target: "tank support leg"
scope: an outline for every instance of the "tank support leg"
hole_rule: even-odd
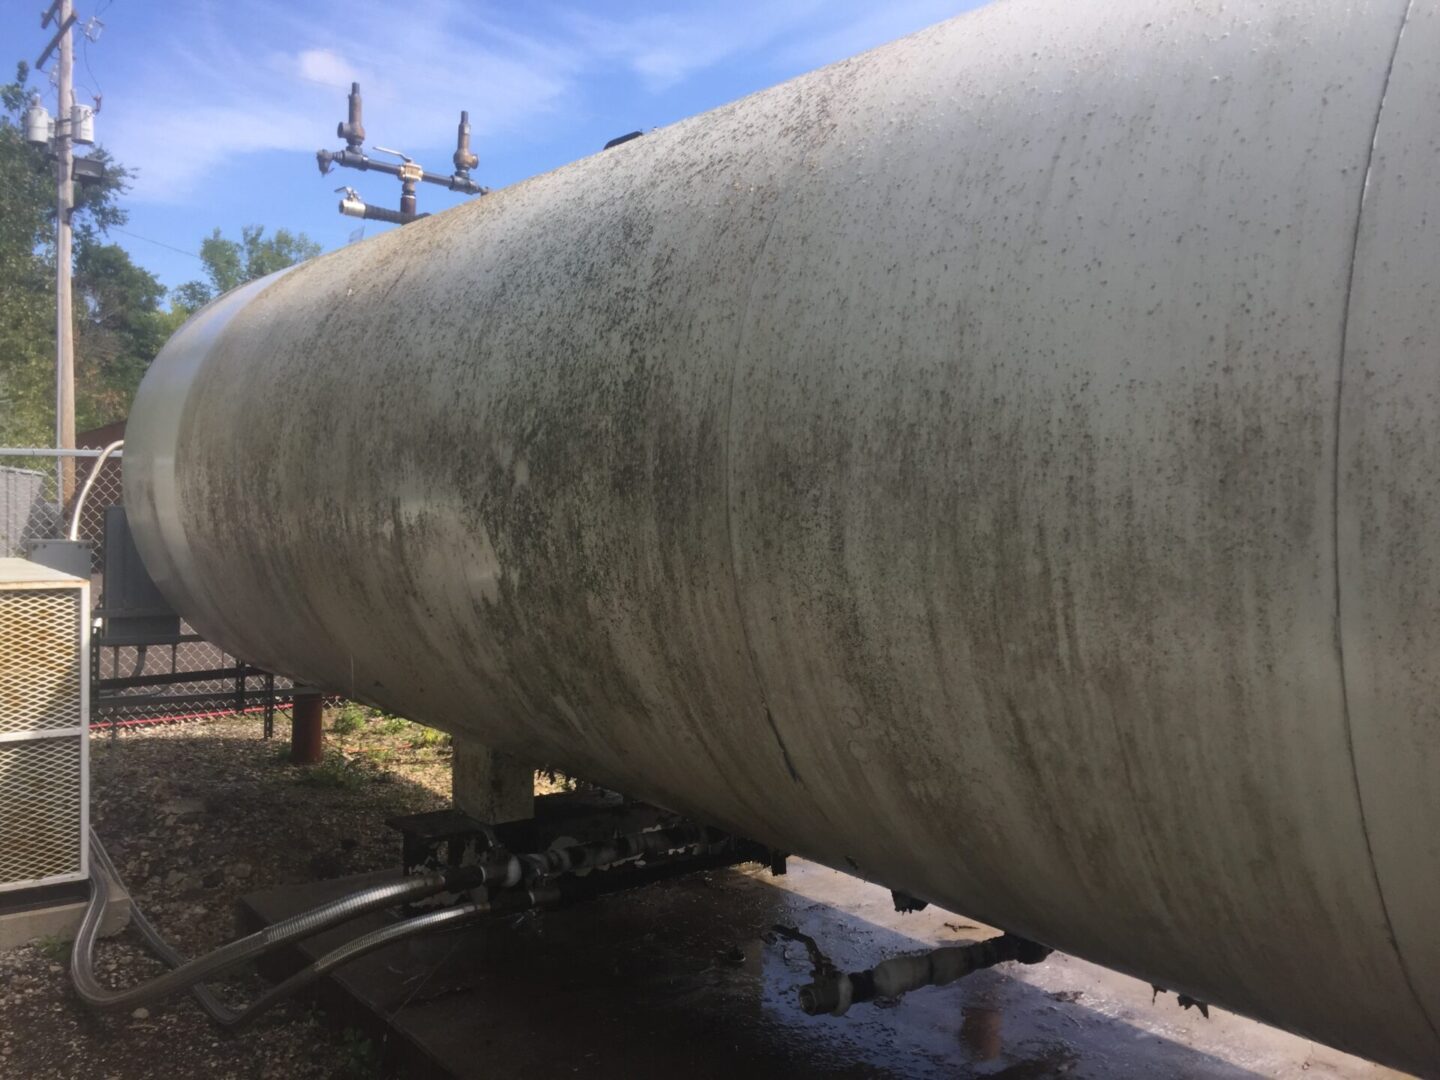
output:
[[[534,767],[459,734],[453,740],[452,782],[454,807],[478,821],[495,824],[528,819],[534,814]]]

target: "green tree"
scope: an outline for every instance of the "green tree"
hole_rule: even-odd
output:
[[[0,441],[19,442],[48,441],[53,427],[53,404],[46,417],[47,386],[53,387],[53,376],[47,379],[47,356],[53,355],[54,327],[53,276],[41,254],[48,239],[54,188],[40,150],[26,143],[20,123],[26,103],[25,83],[28,72],[22,64],[15,83],[0,86]]]
[[[264,225],[247,225],[242,227],[240,241],[226,238],[218,227],[200,245],[200,256],[205,266],[208,280],[191,280],[172,291],[172,302],[176,308],[191,312],[213,299],[241,285],[319,254],[322,246],[302,232],[294,233],[282,227],[266,238]]]
[[[102,181],[76,185],[72,275],[76,329],[76,420],[81,429],[124,418],[144,372],[170,333],[194,310],[222,292],[319,253],[320,246],[301,233],[280,229],[268,237],[263,226],[244,226],[240,241],[225,239],[218,228],[200,247],[208,280],[190,282],[173,291],[170,311],[161,308],[167,292],[153,275],[134,263],[124,249],[105,240],[109,228],[125,224],[126,214],[119,202],[133,174],[97,145],[87,155],[106,166]],[[0,444],[49,445],[54,431],[55,281],[55,210],[54,163],[46,148],[26,143],[22,123],[30,94],[28,67],[21,63],[13,83],[0,84]]]
[[[135,265],[120,246],[90,240],[80,245],[75,262],[74,291],[77,321],[76,364],[77,400],[77,427],[83,430],[127,416],[131,400],[149,364],[175,327],[160,305],[167,291],[154,275]]]
[[[45,147],[32,146],[24,140],[23,116],[29,100],[28,67],[21,62],[14,82],[0,85],[0,444],[49,444],[54,432],[55,266],[54,231],[55,220],[54,167]],[[144,279],[155,280],[134,265],[120,248],[102,243],[106,230],[125,221],[125,213],[117,204],[131,174],[98,146],[89,154],[106,165],[105,177],[99,183],[76,185],[76,205],[73,213],[77,330],[77,421],[83,426],[124,417],[133,385],[153,351],[153,340],[135,331],[145,319],[158,313],[159,294],[145,287]],[[138,304],[135,312],[121,316],[117,305]]]

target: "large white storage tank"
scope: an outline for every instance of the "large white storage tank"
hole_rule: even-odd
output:
[[[1440,4],[1433,0],[1010,0],[233,293],[191,320],[154,364],[128,426],[126,497],[141,552],[172,601],[206,635],[254,661],[676,808],[1156,982],[1414,1071],[1440,1064],[1440,194]]]

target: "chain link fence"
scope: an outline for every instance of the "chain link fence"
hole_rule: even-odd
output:
[[[101,644],[94,647],[92,676],[98,691],[93,697],[92,724],[119,727],[136,724],[193,719],[225,714],[252,712],[265,714],[267,738],[277,709],[288,709],[292,685],[289,680],[253,667],[200,637],[186,622],[181,621],[179,640],[157,644]]]
[[[77,496],[102,452],[98,450],[61,451],[41,448],[0,448],[0,556],[25,557],[30,541],[63,538],[72,523]],[[77,538],[91,545],[92,574],[100,574],[103,569],[105,509],[123,503],[121,452],[115,452],[100,467],[82,507]],[[63,475],[68,468],[72,477],[69,499],[60,498]]]
[[[0,448],[0,556],[19,557],[26,555],[29,541],[61,536],[63,508],[58,497],[58,458],[43,451]]]
[[[169,721],[229,713],[254,711],[264,713],[268,737],[276,710],[289,708],[291,681],[251,667],[203,638],[182,621],[178,633],[161,642],[112,644],[99,635],[92,656],[92,725],[118,726]],[[75,519],[76,498],[101,454],[100,450],[59,451],[39,448],[0,448],[0,556],[27,557],[32,541],[64,538]],[[105,610],[105,523],[107,507],[123,504],[122,450],[101,464],[79,513],[77,538],[90,544],[92,597],[98,618]],[[60,498],[67,458],[74,473],[69,500]]]

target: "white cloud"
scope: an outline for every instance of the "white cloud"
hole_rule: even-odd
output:
[[[328,47],[302,50],[297,57],[297,67],[300,78],[313,82],[348,90],[348,85],[358,79],[356,69]]]
[[[432,0],[408,17],[384,6],[348,0],[325,0],[299,5],[278,0],[253,0],[247,4],[203,3],[189,9],[170,40],[157,41],[144,73],[124,94],[125,106],[107,114],[106,141],[120,159],[139,168],[131,198],[160,203],[194,200],[237,152],[310,151],[325,143],[344,110],[343,93],[354,80],[363,85],[367,133],[409,153],[448,156],[459,108],[468,107],[477,139],[531,131],[575,102],[588,77],[620,71],[654,95],[717,65],[746,58],[768,72],[814,66],[882,42],[976,4],[973,0],[905,0],[876,7],[861,0],[732,0],[724,6],[696,0],[673,0],[670,8],[626,18],[603,18],[575,7],[498,8],[457,0]],[[527,18],[526,31],[506,21]]]
[[[561,20],[594,54],[630,68],[651,92],[660,92],[701,71],[738,57],[763,53],[770,64],[786,70],[814,68],[862,52],[981,5],[987,0],[892,0],[878,5],[866,0],[734,0],[721,4],[708,0],[686,10],[656,11],[628,19],[607,19],[574,10],[562,15]]]
[[[108,145],[119,148],[118,158],[141,165],[130,197],[150,201],[169,201],[195,193],[219,166],[223,155],[275,149],[314,150],[315,126],[307,116],[297,111],[272,110],[261,113],[241,106],[201,106],[174,110],[163,122],[152,124],[113,123]]]
[[[635,73],[649,90],[657,93],[728,58],[758,50],[785,34],[808,25],[822,5],[820,0],[796,0],[782,4],[753,0],[721,6],[710,2],[693,11],[652,13],[629,19],[608,19],[577,11],[562,13],[560,21],[598,57],[615,62]]]
[[[131,198],[160,203],[193,199],[236,152],[309,151],[330,143],[335,121],[343,116],[349,83],[360,81],[365,97],[365,126],[385,143],[404,138],[406,151],[451,146],[459,109],[468,105],[477,136],[514,130],[554,109],[571,84],[575,60],[564,52],[531,43],[485,21],[464,4],[428,3],[424,18],[406,19],[366,6],[328,2],[299,11],[276,4],[219,5],[195,8],[180,37],[155,45],[167,64],[155,64],[125,93],[125,107],[107,115],[106,142],[120,159],[139,167]]]

